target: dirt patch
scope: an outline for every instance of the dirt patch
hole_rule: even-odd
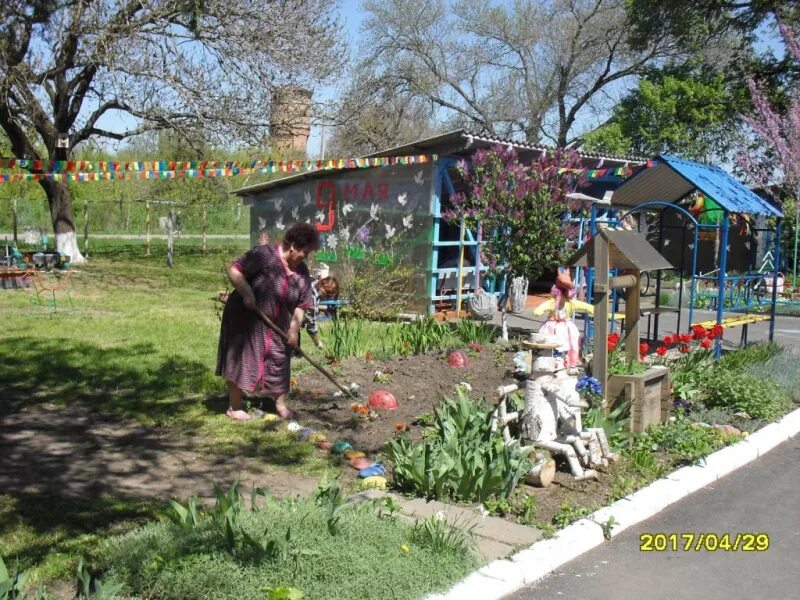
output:
[[[481,352],[471,354],[467,359],[467,366],[462,368],[450,367],[443,352],[394,358],[384,361],[351,358],[334,367],[337,379],[344,383],[357,382],[360,387],[359,402],[365,403],[373,391],[381,389],[392,392],[400,406],[395,410],[377,411],[374,420],[359,417],[352,409],[353,400],[345,397],[333,398],[336,387],[312,367],[297,375],[297,384],[291,406],[300,424],[326,433],[330,439],[347,439],[356,448],[369,454],[377,454],[395,433],[395,424],[402,423],[410,426],[412,440],[422,429],[413,423],[421,414],[433,412],[443,396],[455,396],[457,384],[464,382],[471,386],[470,397],[495,401],[497,386],[515,381],[505,373],[511,364],[513,353],[497,347],[487,347]],[[385,374],[384,382],[376,381],[376,371]]]

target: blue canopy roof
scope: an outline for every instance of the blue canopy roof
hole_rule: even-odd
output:
[[[642,170],[619,186],[612,197],[612,205],[633,206],[652,201],[659,201],[673,203],[683,198],[694,189],[699,190],[729,212],[755,215],[782,216],[781,211],[721,169],[668,155],[661,155],[654,162],[653,166]]]

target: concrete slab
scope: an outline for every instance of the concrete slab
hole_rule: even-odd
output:
[[[515,546],[530,545],[541,539],[541,532],[536,529],[513,523],[499,517],[478,515],[474,510],[445,504],[437,501],[426,502],[424,499],[416,498],[411,500],[403,499],[401,503],[400,513],[421,518],[426,518],[442,512],[449,522],[455,521],[464,526],[475,525],[473,532],[479,536],[499,541],[506,545]]]

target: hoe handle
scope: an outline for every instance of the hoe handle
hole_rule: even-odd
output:
[[[345,394],[351,398],[357,399],[354,393],[349,389],[341,385],[329,371],[313,360],[298,347],[295,349],[298,354],[305,359],[315,368]],[[275,332],[288,344],[288,335],[277,326],[262,310],[255,308],[254,310],[261,321]]]

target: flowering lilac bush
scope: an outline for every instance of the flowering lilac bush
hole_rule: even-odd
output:
[[[452,208],[442,214],[447,221],[456,222],[464,218],[466,226],[475,229],[481,224],[485,243],[481,248],[481,262],[496,272],[504,265],[507,274],[524,276],[533,281],[545,271],[560,264],[565,244],[565,234],[560,217],[567,208],[565,196],[579,184],[580,159],[574,150],[557,149],[528,164],[522,163],[514,150],[503,146],[495,146],[490,150],[480,149],[473,155],[471,165],[462,160],[456,168],[466,183],[466,191],[451,196]]]

